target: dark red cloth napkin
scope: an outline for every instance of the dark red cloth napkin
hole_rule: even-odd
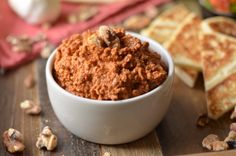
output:
[[[41,26],[37,26],[29,25],[12,11],[8,5],[7,0],[3,0],[0,4],[0,68],[4,69],[8,69],[12,68],[17,67],[22,64],[34,59],[39,55],[40,51],[40,45],[35,45],[32,52],[28,53],[18,53],[12,52],[10,46],[6,41],[6,36],[11,35],[19,35],[26,34],[30,36],[34,36],[40,32],[42,32],[46,34],[50,42],[51,42],[57,45],[66,37],[75,33],[81,32],[85,30],[96,26],[102,24],[114,24],[120,22],[126,18],[132,15],[143,11],[152,6],[162,4],[170,0],[128,0],[122,1],[115,3],[109,4],[99,5],[99,11],[97,15],[89,21],[83,22],[76,24],[69,24],[65,21],[68,14],[77,10],[78,10],[81,5],[74,5],[66,3],[62,3],[62,12],[60,17],[56,23],[48,30],[42,30]]]

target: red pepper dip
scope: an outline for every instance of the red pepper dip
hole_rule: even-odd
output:
[[[107,26],[100,26],[97,31],[87,31],[81,34],[72,35],[69,39],[64,40],[57,50],[53,68],[53,74],[55,79],[60,86],[71,93],[85,98],[103,100],[120,100],[135,97],[141,95],[150,91],[162,84],[165,80],[167,78],[168,70],[166,66],[161,59],[161,57],[158,53],[148,50],[149,45],[147,42],[143,42],[137,38],[125,33],[124,29],[113,29]]]

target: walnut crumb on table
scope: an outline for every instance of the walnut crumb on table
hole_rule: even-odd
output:
[[[203,147],[209,149],[207,150],[212,150],[213,148],[213,142],[218,141],[219,141],[219,137],[217,135],[211,134],[207,136],[203,139],[202,144]]]
[[[49,151],[54,150],[57,146],[57,139],[56,135],[53,134],[51,129],[49,129],[51,128],[47,126],[45,127],[44,127],[41,133],[40,133],[36,143],[36,147],[39,149],[45,148]]]
[[[8,152],[12,153],[21,152],[25,149],[25,145],[23,143],[23,138],[22,134],[18,131],[12,128],[8,129],[8,130],[4,132],[2,137],[3,139],[3,143],[6,148]]]
[[[222,151],[230,149],[236,149],[236,123],[232,123],[230,126],[230,132],[229,132],[227,137],[223,140],[225,141],[221,141],[217,135],[213,134],[211,134],[205,137],[202,142],[202,146],[207,149],[211,151]]]
[[[26,100],[20,103],[20,107],[27,113],[25,114],[36,115],[40,114],[41,110],[41,108],[39,104],[37,104],[34,102],[30,100]]]
[[[222,141],[214,141],[212,144],[212,151],[223,151],[228,149],[228,144],[226,142]]]
[[[228,148],[228,144],[226,142],[222,141],[220,141],[219,137],[217,135],[211,134],[207,136],[203,139],[202,144],[202,146],[207,149],[213,151],[220,151],[227,150]]]
[[[196,123],[198,127],[204,127],[209,123],[209,119],[207,115],[208,114],[203,114],[199,116],[197,120],[197,123]]]

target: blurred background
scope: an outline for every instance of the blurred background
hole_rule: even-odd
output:
[[[0,34],[0,68],[2,73],[7,70],[18,66],[36,58],[40,55],[44,58],[47,58],[50,52],[65,38],[75,33],[78,33],[88,29],[92,29],[99,25],[104,24],[117,27],[123,27],[130,31],[134,31],[139,32],[150,24],[162,11],[172,7],[176,3],[192,4],[192,0],[170,1],[172,0],[88,0],[25,0],[23,2],[16,0],[3,0],[0,4],[0,21],[1,25]],[[209,16],[222,15],[235,18],[236,7],[235,0],[195,0],[202,10],[204,18]],[[190,9],[196,12],[200,12],[196,5]]]

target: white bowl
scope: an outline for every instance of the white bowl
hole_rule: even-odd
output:
[[[104,144],[118,144],[130,142],[138,139],[144,136],[153,130],[160,122],[166,113],[170,103],[173,91],[172,86],[174,75],[174,65],[170,55],[168,53],[160,44],[150,39],[134,33],[129,33],[143,41],[149,42],[149,48],[159,53],[168,67],[168,77],[162,85],[142,95],[128,99],[115,101],[105,101],[89,99],[74,95],[60,87],[54,79],[52,75],[52,71],[56,50],[52,53],[47,62],[46,69],[46,78],[49,97],[53,108],[56,115],[62,124],[71,132],[81,138],[92,142]]]

